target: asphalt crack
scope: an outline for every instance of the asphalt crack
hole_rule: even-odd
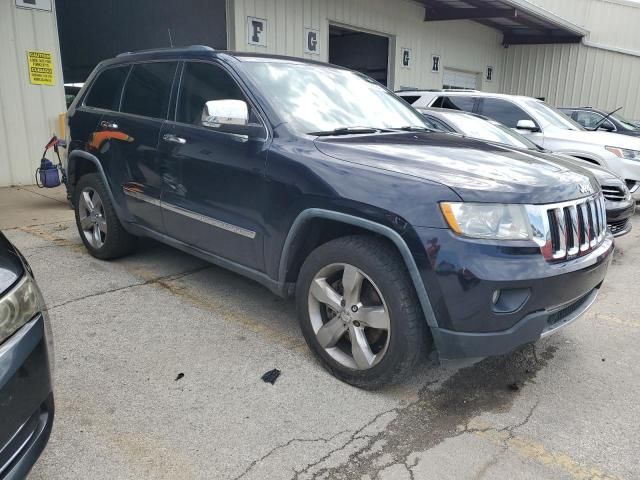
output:
[[[348,432],[348,430],[343,430],[328,438],[321,437],[315,438],[294,438],[283,444],[277,445],[261,457],[252,461],[248,467],[241,473],[237,476],[232,479],[234,480],[238,480],[248,474],[259,464],[278,451],[286,448],[295,443],[315,443],[319,442],[328,443],[332,441],[336,438]]]
[[[490,426],[474,429],[471,420],[486,412],[507,412],[519,394],[507,386],[514,383],[522,385],[532,382],[540,369],[544,368],[555,352],[556,347],[549,345],[541,352],[537,352],[534,347],[525,346],[518,350],[506,355],[488,358],[474,365],[460,370],[444,381],[434,391],[425,385],[421,390],[416,401],[403,408],[393,409],[398,415],[381,432],[368,437],[368,443],[349,456],[348,460],[337,467],[318,470],[317,475],[324,474],[329,478],[341,479],[360,478],[367,475],[375,479],[389,463],[381,466],[375,464],[375,459],[384,455],[392,459],[392,463],[404,464],[411,472],[415,465],[410,466],[408,461],[413,453],[427,451],[445,440],[467,434],[481,434],[496,429]],[[504,445],[514,435],[513,431],[529,422],[537,406],[537,402],[520,423],[503,428],[506,432]],[[367,449],[378,440],[385,440],[384,445],[380,451],[367,454]],[[330,457],[326,455],[308,467],[307,471]],[[341,448],[349,446],[347,441]]]
[[[87,299],[97,297],[108,294],[148,285],[158,284],[162,285],[163,282],[178,280],[212,267],[210,265],[206,265],[200,267],[182,272],[151,278],[138,282],[123,286],[97,292],[88,294],[83,296],[72,299],[56,304],[45,309],[47,311],[51,311],[61,307]]]

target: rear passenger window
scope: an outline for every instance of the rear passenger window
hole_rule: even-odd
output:
[[[118,110],[123,85],[130,66],[122,67],[110,68],[100,73],[90,89],[85,101],[86,106],[116,111]]]
[[[134,65],[125,87],[121,110],[122,112],[162,119],[166,118],[170,99],[170,94],[177,63],[173,62],[153,62],[155,63],[138,64]]]
[[[469,96],[443,96],[445,97],[440,97],[434,102],[433,107],[445,108],[455,110],[460,110],[469,112],[473,112],[473,110],[476,98]]]
[[[221,68],[210,63],[196,62],[189,62],[185,64],[181,82],[181,88],[178,99],[177,116],[176,120],[181,123],[192,124],[200,124],[205,103],[212,100],[240,100],[247,101],[235,81]]]
[[[404,95],[400,95],[400,98],[407,102],[407,103],[411,105],[421,98],[420,96],[414,96]]]
[[[519,120],[533,120],[524,110],[512,103],[506,100],[489,98],[483,98],[480,108],[480,114],[495,120],[511,128],[516,128]]]

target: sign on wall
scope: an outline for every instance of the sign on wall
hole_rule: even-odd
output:
[[[401,66],[404,68],[411,68],[412,64],[412,50],[409,48],[403,48],[405,47],[401,48]]]
[[[52,52],[38,51],[27,51],[29,75],[30,83],[36,85],[47,85],[51,86],[55,84],[53,58]]]
[[[308,54],[320,54],[320,32],[318,29],[308,28],[305,27],[304,32],[305,45],[304,46],[304,52]]]
[[[16,7],[23,8],[48,11],[52,11],[52,0],[15,0]]]
[[[431,57],[431,72],[436,73],[440,72],[440,67],[441,59],[440,55],[436,55],[434,53]]]
[[[248,44],[253,45],[265,47],[267,46],[267,20],[260,18],[252,17],[248,16],[247,19],[247,24]]]
[[[486,70],[485,79],[487,82],[491,82],[493,79],[493,74],[494,68],[491,66],[487,66]]]

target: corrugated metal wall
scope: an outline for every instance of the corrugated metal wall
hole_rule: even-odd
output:
[[[640,5],[621,0],[531,0],[535,3],[589,30],[589,34],[583,44],[559,45],[511,46],[506,51],[501,90],[506,93],[543,97],[553,106],[591,106],[611,110],[623,106],[622,115],[632,119],[640,119],[640,96],[637,91],[640,78],[640,37],[637,33],[637,26],[640,22]],[[629,50],[629,53],[622,53],[616,49]]]
[[[620,49],[634,50],[640,53],[640,35],[638,35],[638,24],[640,20],[640,3],[636,1],[621,0],[530,0],[529,1],[564,18],[573,23],[589,30],[589,34],[586,40],[593,43]]]
[[[482,89],[493,92],[498,89],[503,55],[501,44],[502,35],[495,30],[468,21],[431,23],[424,22],[424,8],[416,3],[407,1],[367,0],[235,0],[229,8],[233,8],[234,25],[231,48],[242,51],[253,51],[298,56],[328,61],[328,51],[327,47],[329,24],[333,23],[389,36],[391,52],[390,61],[393,67],[390,71],[393,87],[441,88],[443,68],[451,68],[470,72],[483,73],[487,66],[493,66],[495,74],[492,82],[483,82]],[[247,39],[247,16],[267,19],[267,47],[249,45]],[[321,50],[319,55],[304,54],[304,27],[316,28],[320,31]],[[413,55],[413,66],[409,69],[400,67],[400,48],[411,48]],[[431,54],[441,55],[441,73],[431,73]]]
[[[34,172],[38,165],[42,150],[50,136],[57,128],[57,114],[65,112],[64,93],[58,39],[54,13],[16,8],[14,1],[5,0],[0,2],[0,43],[3,55],[0,71],[0,186],[34,183]],[[27,50],[49,51],[53,53],[55,66],[55,86],[39,86],[30,84],[27,65]]]

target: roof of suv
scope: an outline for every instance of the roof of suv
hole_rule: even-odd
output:
[[[147,60],[185,58],[183,59],[219,58],[227,58],[232,57],[240,59],[243,57],[248,58],[258,58],[267,61],[285,61],[308,64],[328,66],[327,62],[323,62],[297,57],[249,52],[241,52],[222,50],[216,50],[208,46],[198,45],[191,45],[193,46],[154,49],[129,52],[124,52],[111,59],[105,60],[102,64],[109,65],[115,65],[123,63],[128,63]],[[339,69],[345,68],[335,65],[330,66]]]
[[[533,97],[518,95],[503,94],[499,93],[485,92],[477,90],[467,90],[457,89],[455,90],[405,90],[394,92],[398,95],[415,95],[436,97],[445,94],[448,96],[473,96],[486,97],[510,99],[532,99]]]

